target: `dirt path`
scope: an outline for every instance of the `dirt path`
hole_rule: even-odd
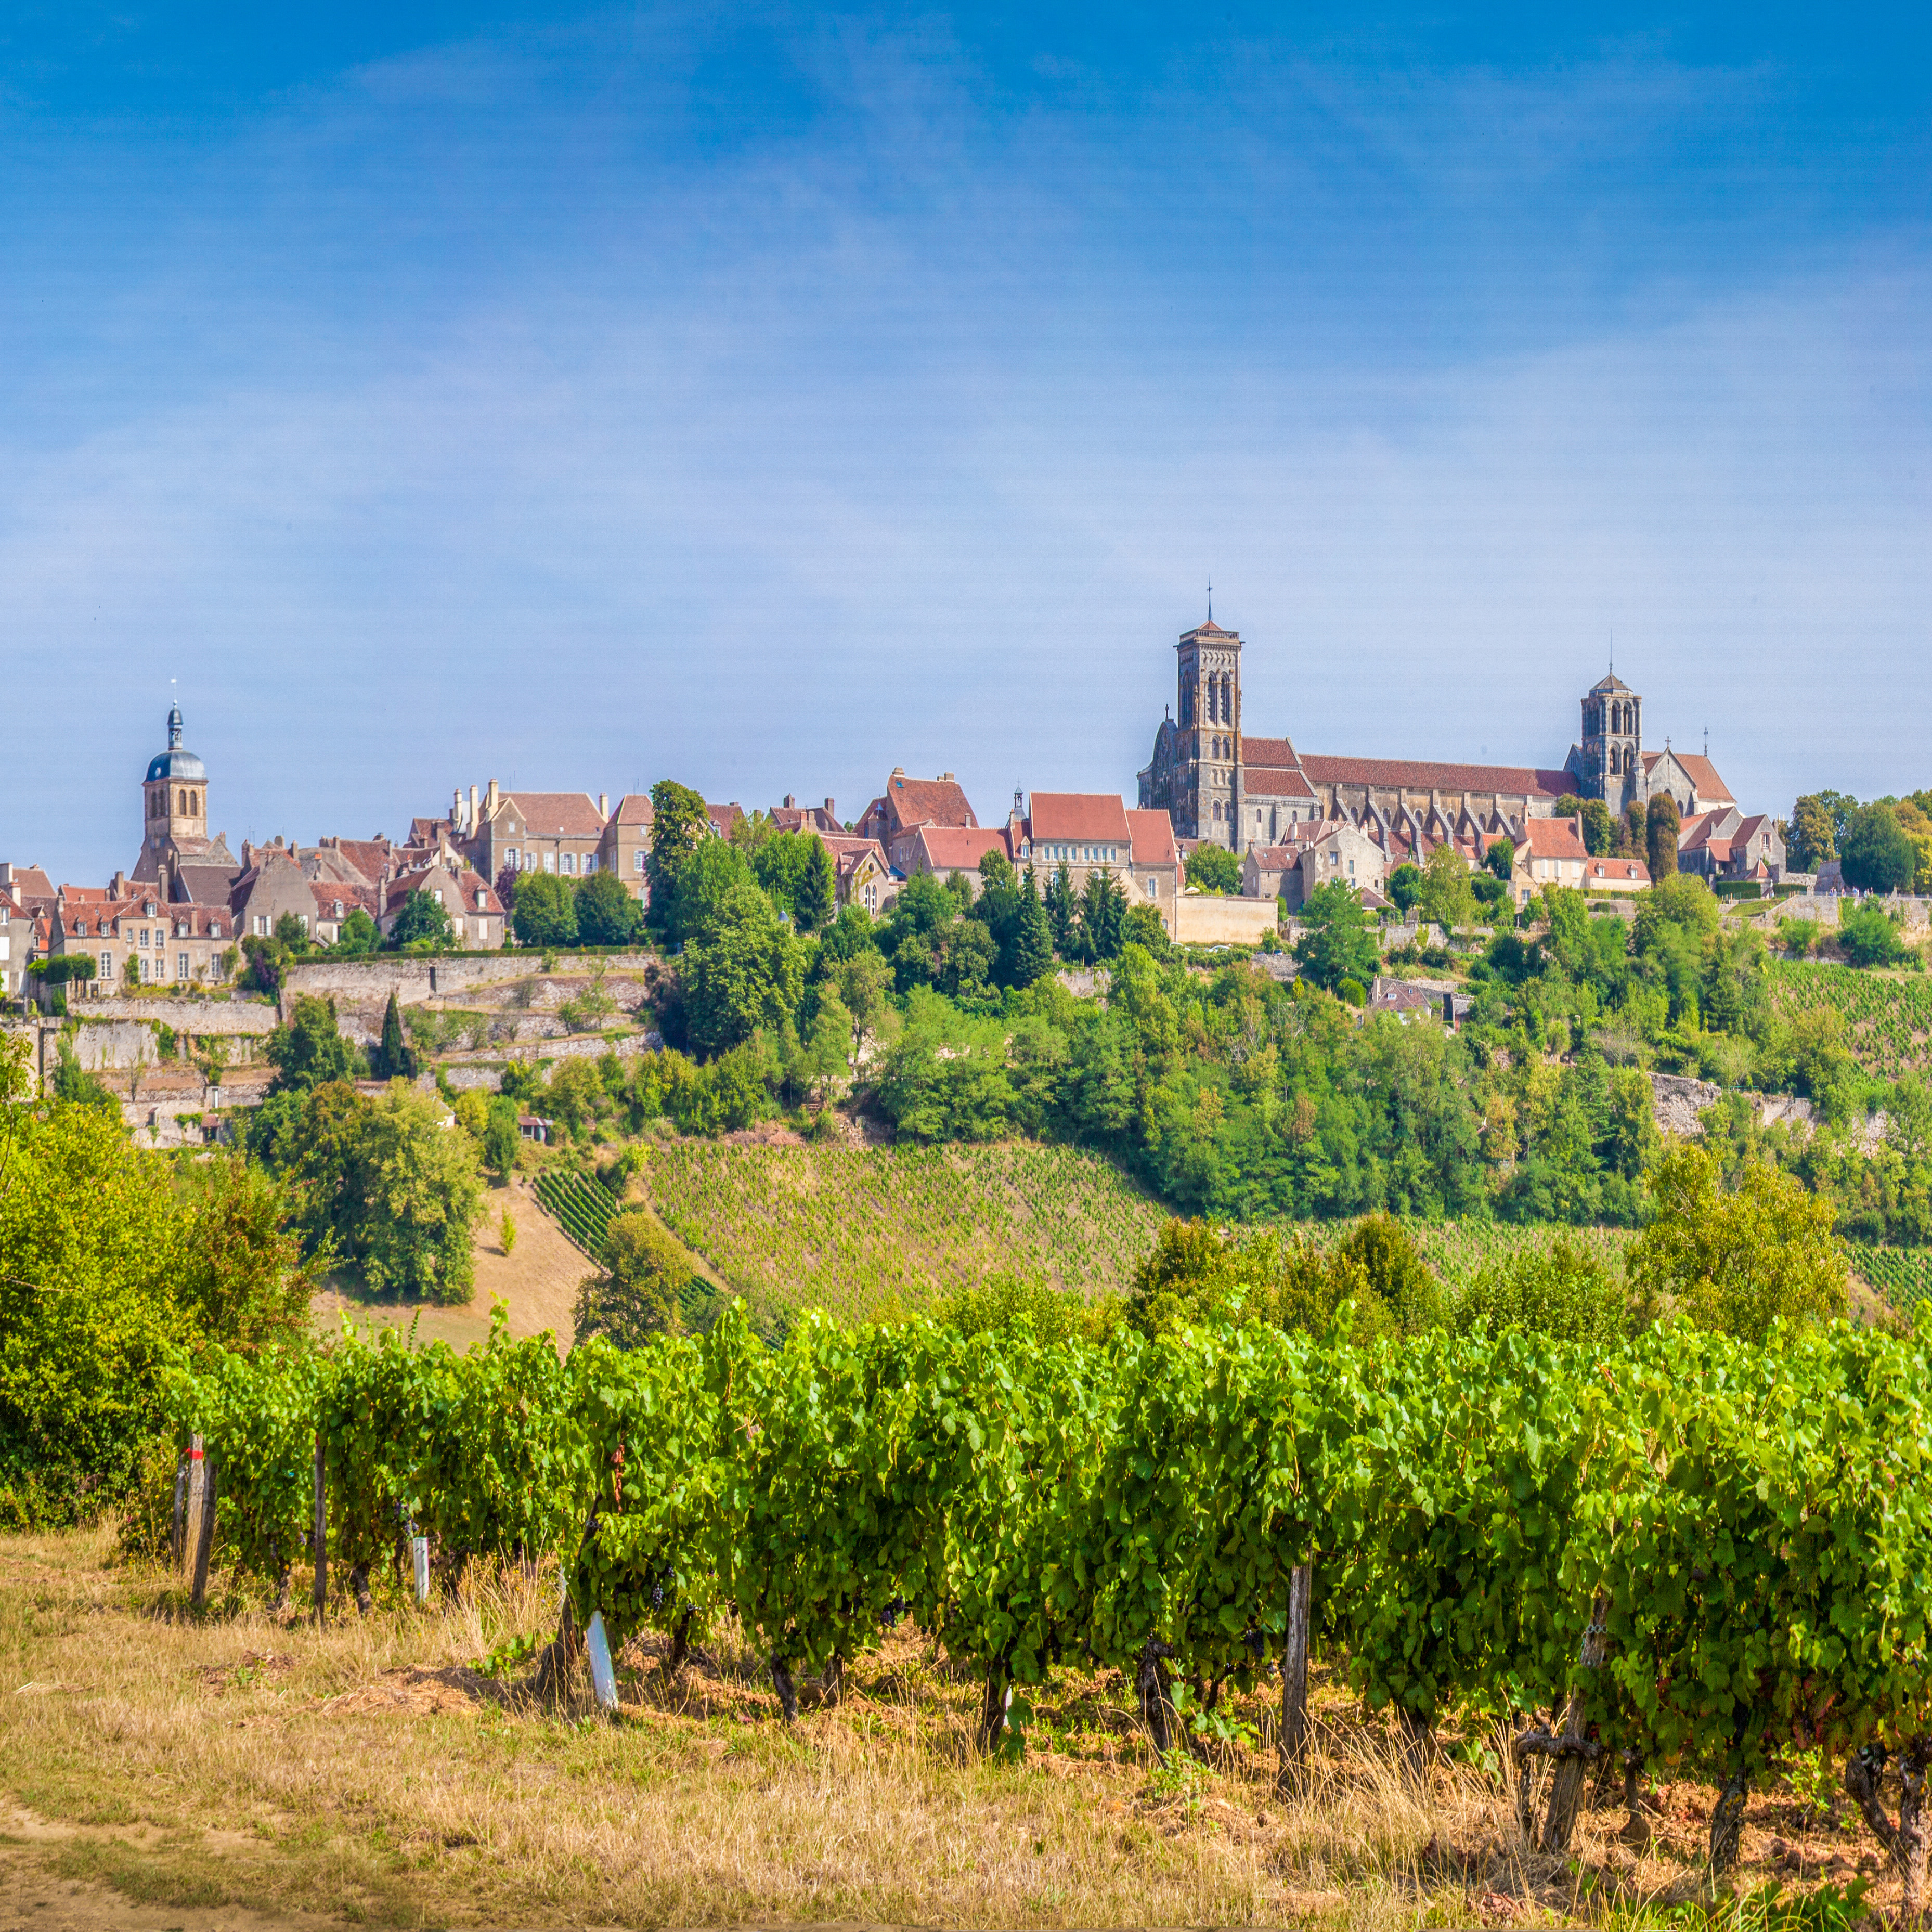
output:
[[[443,1340],[460,1350],[487,1338],[493,1299],[500,1297],[507,1304],[510,1333],[518,1338],[550,1330],[568,1348],[575,1292],[592,1264],[538,1205],[526,1180],[518,1175],[507,1186],[485,1191],[485,1211],[474,1242],[476,1291],[470,1305],[457,1309],[412,1303],[372,1303],[332,1288],[316,1294],[311,1306],[319,1327],[332,1330],[344,1311],[359,1325],[408,1328],[414,1320],[421,1338]],[[507,1206],[518,1229],[513,1254],[504,1256],[500,1243],[500,1222]]]

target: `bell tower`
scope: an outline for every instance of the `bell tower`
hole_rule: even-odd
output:
[[[1581,768],[1576,775],[1585,796],[1604,800],[1614,814],[1621,812],[1632,798],[1640,795],[1642,700],[1611,671],[1592,688],[1582,700]]]
[[[133,877],[138,880],[157,882],[169,890],[182,859],[197,857],[209,850],[206,769],[198,757],[183,748],[183,718],[177,704],[171,706],[168,718],[168,749],[151,760],[142,784],[144,820],[141,852]]]
[[[1208,620],[1178,639],[1175,722],[1180,735],[1180,766],[1186,801],[1175,816],[1175,830],[1186,837],[1208,840],[1240,850],[1241,688],[1241,637],[1214,623],[1210,608]]]

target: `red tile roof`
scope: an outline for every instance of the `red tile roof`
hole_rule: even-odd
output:
[[[1312,799],[1315,793],[1300,770],[1291,768],[1244,766],[1242,776],[1244,794],[1250,796]]]
[[[1732,795],[1708,758],[1702,754],[1676,752],[1673,748],[1670,753],[1690,776],[1697,798],[1720,802],[1734,802]],[[1664,753],[1650,752],[1642,754],[1646,776]]]
[[[904,842],[908,854],[922,856],[926,868],[942,874],[956,870],[968,872],[976,872],[986,852],[995,850],[1011,858],[1005,828],[964,827],[927,824],[919,826],[907,836]]]
[[[884,798],[894,830],[924,824],[956,828],[976,827],[978,823],[961,785],[950,779],[922,780],[896,775],[890,778]]]
[[[317,916],[323,919],[346,918],[352,910],[358,906],[375,918],[380,910],[376,888],[336,880],[310,880],[310,887]],[[341,909],[339,915],[334,909],[339,904]]]
[[[106,887],[96,888],[63,884],[58,890],[58,897],[64,904],[70,904],[98,903],[108,901],[110,896]]]
[[[1241,740],[1241,752],[1244,764],[1250,767],[1292,768],[1298,762],[1292,743],[1288,739],[1244,736]]]
[[[707,818],[717,836],[728,838],[734,828],[745,816],[742,807],[735,802],[725,805],[706,804]]]
[[[1164,810],[1130,808],[1126,814],[1131,840],[1132,863],[1136,866],[1177,866],[1178,860],[1169,813]]]
[[[844,835],[821,835],[823,842],[832,857],[838,874],[844,878],[856,870],[868,853],[874,856],[881,869],[889,872],[892,869],[884,848],[878,839]]]
[[[626,794],[619,799],[613,818],[615,823],[622,826],[640,825],[648,826],[654,824],[654,809],[649,794]]]
[[[1304,754],[1300,762],[1308,778],[1318,784],[1340,784],[1385,788],[1554,797],[1575,793],[1579,789],[1574,776],[1566,772],[1530,768]]]
[[[583,792],[544,793],[518,791],[499,794],[502,804],[514,806],[526,831],[536,836],[596,838],[602,832],[604,821],[592,798]]]
[[[1525,838],[1517,843],[1517,852],[1540,859],[1582,860],[1589,856],[1577,829],[1578,820],[1570,818],[1551,817],[1531,818],[1524,826]]]
[[[1031,833],[1035,842],[1080,840],[1126,842],[1130,836],[1124,804],[1118,794],[1079,794],[1034,791],[1029,798]]]
[[[1618,858],[1597,858],[1588,860],[1583,874],[1586,884],[1593,881],[1635,882],[1646,888],[1651,882],[1647,867],[1642,861]]]

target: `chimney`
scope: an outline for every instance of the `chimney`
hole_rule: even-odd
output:
[[[608,794],[599,793],[598,799],[598,808],[600,816],[608,820],[610,814]]]
[[[796,802],[794,796],[791,794],[785,794],[783,800],[783,807],[788,810],[794,808]]]
[[[488,781],[487,799],[487,815],[493,820],[499,808],[499,788],[497,782],[493,778]]]
[[[904,769],[902,766],[893,767],[891,775],[893,778],[900,778],[904,776]]]
[[[478,788],[473,784],[469,788],[469,808],[466,830],[473,836],[478,826]]]
[[[824,809],[828,816],[836,818],[834,799],[829,796],[824,800]]]
[[[949,771],[940,773],[940,780],[943,782],[956,782],[955,773]]]

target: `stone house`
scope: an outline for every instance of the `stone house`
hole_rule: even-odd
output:
[[[1130,904],[1150,903],[1159,911],[1171,938],[1176,932],[1176,910],[1182,887],[1181,862],[1169,815],[1164,810],[1130,808],[1126,811],[1130,846]]]
[[[170,902],[161,898],[158,880],[132,896],[116,900],[94,893],[63,904],[54,916],[48,950],[52,956],[84,955],[94,959],[96,971],[92,989],[96,996],[149,985],[217,984],[231,978],[237,952],[236,922],[228,907]]]
[[[1589,857],[1574,818],[1554,818],[1532,820],[1523,827],[1523,836],[1516,844],[1510,884],[1512,898],[1519,908],[1528,906],[1547,884],[1582,890]]]
[[[358,908],[366,913],[372,922],[380,924],[380,888],[334,880],[311,880],[308,882],[314,908],[310,928],[310,937],[322,944],[332,945],[338,940],[349,919]]]
[[[279,836],[272,844],[257,847],[245,841],[243,848],[243,868],[229,887],[227,902],[237,933],[244,937],[272,937],[278,920],[286,914],[299,920],[304,933],[312,933],[316,914],[315,898],[301,861],[300,848],[286,846]]]
[[[820,806],[800,807],[793,795],[787,794],[782,805],[770,808],[766,816],[778,832],[815,831],[821,835],[843,835],[845,829],[836,817],[834,799],[827,796]]]
[[[616,809],[608,816],[598,846],[597,861],[599,868],[615,872],[634,898],[649,906],[648,858],[654,811],[648,794],[630,794],[619,798]]]
[[[842,834],[821,835],[835,866],[836,902],[841,910],[848,904],[857,904],[875,918],[883,915],[905,881],[893,872],[883,847],[874,839]]]
[[[956,871],[968,878],[976,897],[980,887],[981,860],[989,850],[1011,860],[1014,856],[1006,828],[955,827],[928,824],[909,827],[897,835],[888,854],[892,868],[903,882],[923,873],[934,875],[943,882]]]
[[[1766,814],[1746,817],[1733,805],[1714,807],[1682,822],[1677,847],[1679,871],[1694,874],[1714,884],[1720,880],[1756,879],[1770,884],[1782,879],[1787,871],[1785,846],[1775,820]]]
[[[502,791],[492,778],[478,803],[475,831],[458,839],[471,866],[492,882],[504,872],[542,871],[575,878],[597,870],[609,812],[584,792]]]
[[[1118,794],[1082,794],[1034,791],[1029,795],[1028,816],[1022,823],[1022,847],[1036,868],[1041,889],[1065,866],[1076,895],[1084,891],[1088,878],[1097,871],[1112,876],[1131,902],[1145,892],[1137,892],[1134,866],[1134,835],[1125,806]],[[1149,850],[1157,844],[1157,836],[1149,831]]]
[[[416,892],[426,892],[448,913],[458,950],[472,951],[500,950],[505,936],[503,905],[482,875],[452,853],[440,855],[416,868],[397,874],[384,886],[382,910],[377,922],[386,938],[391,934],[407,899]]]
[[[14,998],[23,992],[26,968],[34,956],[34,920],[16,903],[0,904],[0,994]]]
[[[1316,886],[1340,881],[1360,894],[1384,892],[1389,863],[1388,851],[1367,830],[1343,818],[1299,820],[1285,827],[1287,836],[1276,844],[1258,849],[1250,845],[1244,858],[1242,894],[1244,897],[1282,899],[1290,914],[1300,910]]]
[[[1582,889],[1591,896],[1632,895],[1648,890],[1651,882],[1647,866],[1642,861],[1628,858],[1593,857],[1588,860],[1583,868]]]
[[[972,829],[979,825],[972,808],[953,774],[946,772],[934,780],[910,779],[901,767],[893,769],[884,794],[871,802],[852,830],[856,836],[877,839],[891,857],[897,839],[920,825]]]

